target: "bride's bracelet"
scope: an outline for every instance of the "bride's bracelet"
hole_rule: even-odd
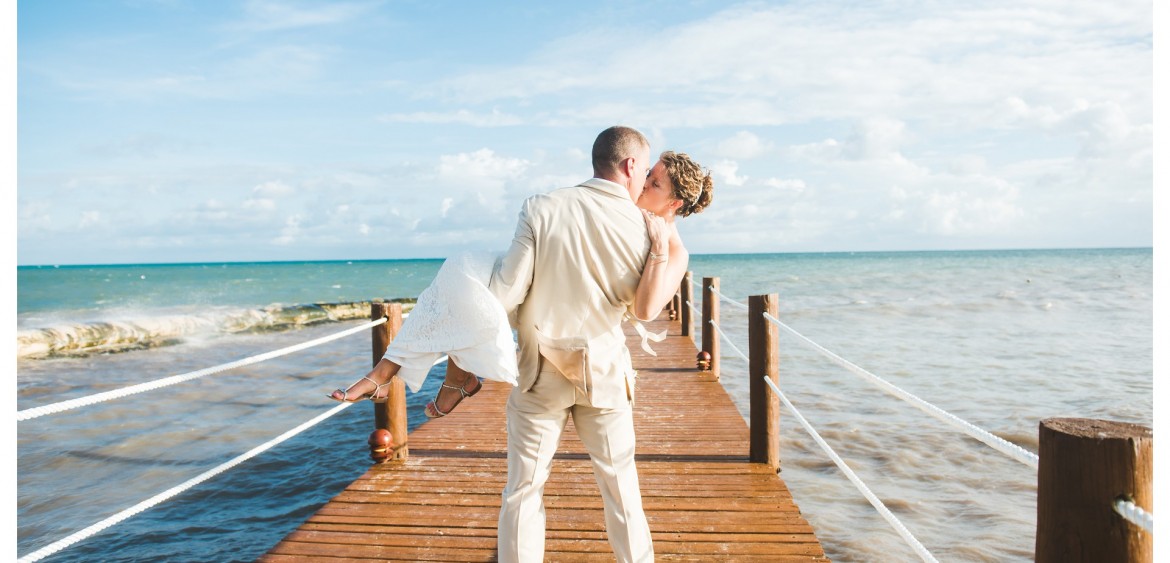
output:
[[[668,253],[657,254],[650,250],[647,263],[655,263],[666,262],[668,259]]]

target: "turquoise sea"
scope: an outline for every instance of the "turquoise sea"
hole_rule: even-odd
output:
[[[778,293],[781,320],[825,348],[980,428],[1034,451],[1039,420],[1068,415],[1152,425],[1152,249],[1125,249],[721,255],[693,256],[694,276],[719,276],[723,293],[738,302],[753,294]],[[17,391],[20,410],[201,369],[327,335],[363,323],[350,314],[372,298],[415,297],[438,271],[440,259],[267,263],[18,267]],[[370,364],[370,338],[363,332],[309,350],[150,392],[18,423],[18,555],[26,555],[226,462],[335,406],[324,394],[361,376]],[[781,332],[781,382],[789,399],[920,541],[941,561],[1030,561],[1035,527],[1035,472],[883,393]],[[49,557],[46,561],[252,561],[368,468],[366,437],[372,425],[369,404],[355,406],[220,476]],[[786,412],[782,416],[781,474],[834,561],[903,561],[917,558]],[[745,416],[747,411],[746,364],[725,344],[722,381]],[[743,312],[724,304],[722,326],[736,345],[747,350]],[[441,379],[433,376],[410,402],[411,425],[422,423],[421,409]]]

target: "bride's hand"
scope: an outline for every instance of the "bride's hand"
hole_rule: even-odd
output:
[[[672,232],[671,226],[662,218],[642,208],[642,214],[643,214],[651,244],[651,253],[665,255],[669,250],[669,243]]]

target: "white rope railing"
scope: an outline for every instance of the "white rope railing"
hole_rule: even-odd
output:
[[[1114,510],[1126,520],[1133,524],[1138,526],[1148,533],[1153,533],[1153,515],[1138,506],[1131,501],[1122,498],[1116,500],[1113,506]]]
[[[806,431],[879,513],[925,562],[938,562],[929,552],[888,509],[884,504],[835,452],[779,389],[770,378],[761,376],[765,382],[778,396]],[[750,366],[750,359],[741,353],[741,358]],[[718,331],[718,326],[712,319],[711,323]],[[729,340],[728,344],[735,348]]]
[[[865,484],[834,451],[829,445],[816,431],[772,381],[770,378],[761,376],[768,385],[777,395],[805,430],[882,516],[920,557],[923,561],[932,562],[938,562],[932,555]]]
[[[746,311],[750,310],[749,309],[748,305],[739,302],[728,297],[717,290],[713,286],[709,286],[713,293],[730,304],[742,310]]]
[[[739,356],[746,361],[750,363],[748,356],[741,351],[715,321],[714,318],[708,321],[729,347]],[[732,300],[719,292],[712,286],[708,286],[708,289],[711,289],[713,293],[732,304],[747,311],[748,307],[736,301]],[[696,313],[701,317],[703,315],[688,302],[687,303],[692,309]],[[696,285],[702,286],[692,281]]]
[[[858,375],[890,394],[908,402],[932,416],[960,430],[969,436],[1034,469],[1038,469],[1039,457],[1015,444],[1002,439],[931,404],[831,352],[769,314],[764,312],[762,316],[837,364]],[[765,381],[794,415],[796,419],[887,521],[891,524],[924,561],[937,561],[934,557],[927,551],[837,455],[770,379],[764,376]],[[1126,520],[1148,533],[1153,533],[1153,516],[1131,501],[1121,498],[1114,502],[1113,509]],[[712,318],[710,323],[733,350],[750,366],[750,358],[740,351]],[[747,305],[732,299],[721,293],[712,285],[708,287],[715,295],[742,310],[750,310]],[[688,300],[686,305],[698,315],[698,309]],[[702,288],[701,283],[691,282],[697,287]]]
[[[926,413],[954,427],[985,444],[1034,469],[1038,469],[1039,460],[1038,456],[1014,444],[996,436],[939,408],[848,361],[819,345],[767,313],[763,313],[764,317],[842,367],[862,377],[886,392],[910,403]]]
[[[864,378],[885,391],[912,404],[932,416],[947,423],[979,441],[1034,469],[1038,469],[1038,456],[1016,445],[971,424],[937,407],[844,359],[819,345],[767,313],[763,313],[764,317],[839,365]],[[719,297],[738,308],[748,311],[748,306],[730,298],[717,291],[713,285],[706,287]],[[713,319],[710,322],[736,352],[747,361],[748,357],[734,347]]]
[[[723,331],[717,323],[712,318],[709,322],[716,331],[722,338],[725,343],[738,355],[746,362],[750,363],[749,357],[741,351]]]
[[[248,452],[182,484],[153,497],[100,522],[69,536],[18,560],[31,562],[36,561],[72,546],[108,528],[157,505],[215,476],[220,474],[300,433],[349,407],[354,402],[344,402],[323,414]],[[449,355],[443,355],[431,364],[436,366],[448,360]],[[372,322],[371,327],[381,323]]]
[[[165,387],[236,368],[257,363],[320,345],[387,322],[384,317],[355,327],[330,335],[273,351],[199,370],[96,394],[23,410],[17,412],[17,421],[19,422],[50,414],[54,414],[77,408],[128,396]]]
[[[257,447],[196,477],[120,512],[110,517],[18,559],[20,563],[37,561],[60,551],[101,532],[110,527],[157,505],[254,457],[289,439],[340,412],[355,403],[342,403],[304,423]]]
[[[700,310],[693,305],[691,301],[687,300],[684,302],[687,306],[697,318],[702,318],[702,314]],[[693,343],[695,339],[694,333],[689,337]],[[701,344],[695,343],[696,346],[701,348]]]

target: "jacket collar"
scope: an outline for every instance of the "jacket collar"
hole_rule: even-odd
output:
[[[580,186],[591,188],[613,196],[621,198],[627,201],[632,201],[629,194],[628,190],[624,187],[614,182],[599,178],[593,178],[581,183]]]

